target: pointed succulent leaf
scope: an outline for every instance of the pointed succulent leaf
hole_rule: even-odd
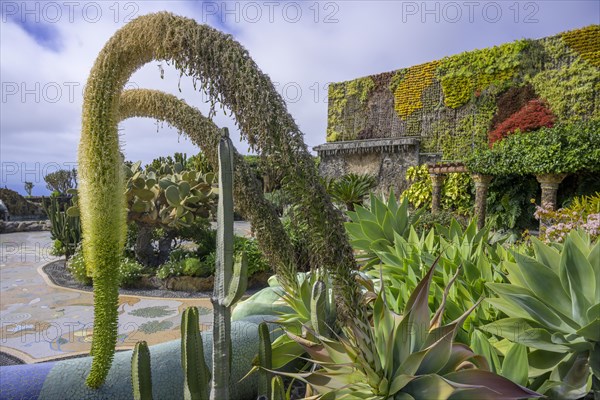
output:
[[[464,396],[452,397],[452,399],[487,399],[510,400],[516,400],[526,398],[537,398],[542,397],[540,394],[514,383],[503,377],[487,371],[477,370],[462,370],[445,375],[445,378],[451,383],[462,385],[469,385],[473,388],[469,390],[465,389]]]
[[[502,375],[512,381],[522,386],[526,386],[528,382],[528,374],[529,370],[528,365],[528,360],[527,349],[524,345],[514,342],[506,354],[502,364]]]

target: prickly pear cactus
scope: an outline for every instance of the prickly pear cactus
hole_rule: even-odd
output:
[[[126,167],[125,174],[127,179],[126,188],[126,195],[128,210],[128,219],[137,221],[156,226],[173,227],[190,225],[196,217],[208,217],[214,205],[215,194],[211,186],[216,178],[213,172],[204,174],[198,171],[186,171],[179,162],[173,165],[163,164],[158,171],[149,166],[145,170],[140,167],[141,162],[137,162],[130,167]]]

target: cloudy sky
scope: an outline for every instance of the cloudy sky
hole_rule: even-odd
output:
[[[76,163],[83,89],[88,73],[104,43],[128,21],[140,15],[163,10],[190,17],[232,34],[249,52],[261,69],[269,75],[288,104],[289,109],[304,133],[307,144],[312,147],[325,141],[327,105],[327,84],[413,65],[472,49],[487,47],[522,38],[538,38],[600,22],[600,4],[597,0],[571,1],[327,1],[143,1],[102,1],[90,2],[68,1],[1,1],[0,64],[1,72],[0,141],[1,185],[23,193],[23,181],[34,182],[34,194],[46,194],[43,176],[60,168],[71,167]],[[124,121],[120,126],[127,159],[148,162],[155,157],[181,151],[192,154],[198,151],[188,141],[169,128],[147,118]],[[127,87],[160,89],[177,95],[205,112],[207,108],[202,95],[194,90],[189,79],[181,79],[181,94],[178,90],[179,72],[164,65],[164,80],[160,76],[159,62],[147,64],[133,75]],[[235,122],[219,114],[214,121],[219,125],[235,129]],[[238,150],[246,154],[248,145],[237,141]]]

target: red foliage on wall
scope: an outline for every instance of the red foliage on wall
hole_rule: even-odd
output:
[[[490,132],[488,136],[490,147],[496,142],[513,133],[517,130],[524,132],[532,131],[544,127],[552,127],[555,121],[555,117],[543,102],[537,99],[528,101],[523,107],[501,123],[494,129]]]
[[[497,110],[491,122],[491,129],[494,130],[499,124],[503,122],[523,107],[530,101],[538,98],[533,88],[529,83],[522,86],[515,86],[511,87],[498,96],[496,103],[497,105]]]

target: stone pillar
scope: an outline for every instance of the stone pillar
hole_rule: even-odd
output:
[[[546,209],[551,210],[556,210],[557,194],[558,189],[559,185],[566,176],[568,174],[543,174],[539,175],[536,175],[536,180],[537,179],[541,186],[541,206]]]
[[[486,208],[487,196],[489,185],[493,177],[489,175],[477,174],[471,175],[475,185],[476,194],[475,203],[475,214],[477,221],[477,225],[478,229],[483,229],[485,224],[486,214]]]
[[[445,174],[441,174],[431,173],[430,176],[432,183],[432,213],[435,214],[439,212],[440,210],[441,199],[441,195],[443,183],[445,179]]]

